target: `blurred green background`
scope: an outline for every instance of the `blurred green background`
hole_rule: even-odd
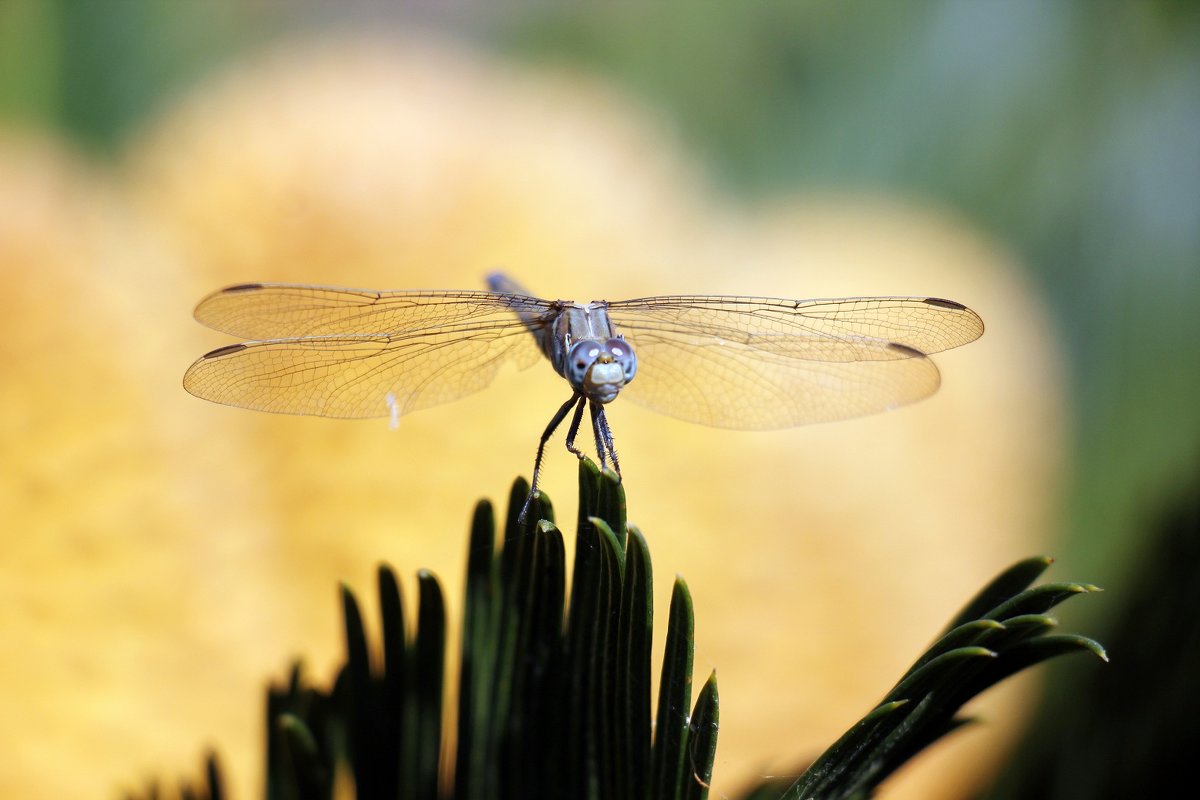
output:
[[[901,195],[948,209],[1005,244],[1033,271],[1065,342],[1075,429],[1061,521],[1062,551],[1073,575],[1098,582],[1119,595],[1127,572],[1140,558],[1138,533],[1164,500],[1182,492],[1200,457],[1200,197],[1200,4],[1180,0],[1114,3],[1104,0],[736,3],[718,2],[580,5],[516,3],[502,11],[486,3],[416,4],[285,2],[134,0],[0,0],[0,124],[55,127],[101,160],[116,155],[126,135],[171,98],[237,55],[283,34],[344,24],[419,25],[448,32],[511,59],[574,68],[599,75],[639,99],[703,159],[724,190],[749,202],[795,191],[844,190]]]

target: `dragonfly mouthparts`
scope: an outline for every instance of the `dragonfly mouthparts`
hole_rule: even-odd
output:
[[[625,384],[625,375],[623,369],[606,354],[605,360],[598,359],[592,366],[585,377],[582,388],[584,393],[588,398],[601,403],[607,403],[615,399]]]

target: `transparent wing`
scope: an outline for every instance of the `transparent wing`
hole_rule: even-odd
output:
[[[966,344],[982,335],[983,323],[975,313],[960,304],[942,299],[892,297],[797,301],[771,298],[670,296],[610,303],[610,319],[632,344],[640,360],[637,376],[621,394],[651,409],[692,422],[734,429],[773,429],[860,416],[897,407],[933,394],[940,382],[938,370],[926,354]]]
[[[483,292],[378,292],[289,285],[256,284],[225,289],[201,301],[195,316],[206,325],[240,335],[264,339],[219,348],[198,359],[185,373],[184,388],[198,397],[225,404],[272,412],[355,418],[398,415],[456,399],[488,386],[504,363],[511,361],[523,368],[538,360],[539,350],[531,333],[557,312],[553,304],[527,297]]]
[[[890,297],[801,300],[747,297],[703,296],[665,296],[609,303],[609,318],[629,329],[647,329],[662,333],[677,331],[694,335],[701,334],[716,340],[739,342],[815,360],[858,360],[864,356],[855,347],[863,339],[897,343],[929,355],[966,344],[982,336],[984,324],[977,314],[959,303],[938,298]]]
[[[510,315],[515,312],[536,320],[552,313],[556,307],[552,302],[518,294],[477,291],[383,291],[289,284],[256,283],[227,287],[204,298],[195,309],[195,318],[207,327],[246,339],[263,340],[311,336],[360,335],[385,335],[472,323],[485,327],[500,322],[519,324]]]

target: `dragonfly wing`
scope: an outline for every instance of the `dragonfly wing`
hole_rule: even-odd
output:
[[[985,328],[978,314],[955,301],[922,297],[890,297],[799,300],[772,298],[711,296],[667,296],[609,303],[609,316],[633,341],[633,334],[644,329],[662,334],[703,335],[720,342],[737,342],[810,360],[860,360],[880,354],[875,347],[858,348],[858,342],[896,343],[929,354],[964,345],[980,337]]]
[[[438,327],[409,334],[299,337],[235,344],[212,351],[196,361],[185,374],[184,387],[193,395],[219,403],[272,412],[347,418],[384,417],[398,415],[454,400],[490,385],[503,363],[513,361],[523,368],[538,359],[539,351],[526,326],[514,319],[510,323],[482,329],[475,327]]]
[[[320,336],[375,336],[468,325],[477,328],[518,323],[513,314],[520,314],[533,324],[553,311],[554,303],[519,294],[476,291],[383,291],[289,284],[254,283],[227,287],[204,298],[195,309],[195,318],[208,327],[246,339],[263,340]]]
[[[926,353],[955,347],[978,338],[984,328],[978,316],[960,304],[931,298],[852,298],[841,300],[791,301],[764,297],[656,297],[609,304],[610,319],[632,344],[639,357],[639,374],[622,393],[643,406],[685,420],[724,428],[765,430],[862,416],[908,404],[934,393],[940,382],[939,372]]]
[[[621,393],[640,405],[683,420],[717,427],[748,430],[767,430],[863,416],[914,402],[935,392],[941,382],[936,365],[921,352],[898,345],[857,343],[864,360],[803,360],[737,343],[725,343],[717,347],[702,337],[643,335],[629,338],[639,358],[639,373]]]

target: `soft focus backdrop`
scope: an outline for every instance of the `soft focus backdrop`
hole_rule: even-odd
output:
[[[575,10],[524,4],[505,14],[469,4],[396,13],[383,4],[274,4],[5,0],[0,7],[0,675],[0,795],[90,796],[193,769],[204,746],[220,750],[239,797],[254,797],[261,781],[261,687],[300,654],[320,678],[339,655],[336,582],[367,589],[377,562],[438,573],[457,611],[470,506],[530,469],[537,434],[566,393],[544,363],[463,401],[388,423],[281,418],[206,404],[183,393],[179,377],[194,357],[229,340],[192,322],[192,305],[223,284],[273,279],[383,288],[478,288],[485,272],[501,266],[541,295],[586,300],[684,292],[778,295],[931,294],[970,304],[989,326],[979,343],[938,357],[944,388],[924,404],[874,418],[768,434],[698,429],[618,401],[612,408],[633,520],[647,533],[659,578],[656,604],[665,613],[671,574],[685,574],[697,601],[697,673],[719,669],[722,701],[716,796],[755,776],[795,770],[869,707],[980,581],[1017,558],[1045,551],[1060,557],[1054,576],[1104,582],[1118,604],[1123,568],[1139,559],[1138,522],[1192,465],[1200,432],[1193,400],[1200,388],[1200,56],[1195,6],[1175,1],[1139,4],[943,2],[742,7],[717,3]],[[889,785],[889,797],[961,797],[987,782],[1031,705],[1031,682],[995,690],[979,706],[988,723],[938,747]],[[573,519],[574,460],[555,443],[545,481],[563,520]]]

